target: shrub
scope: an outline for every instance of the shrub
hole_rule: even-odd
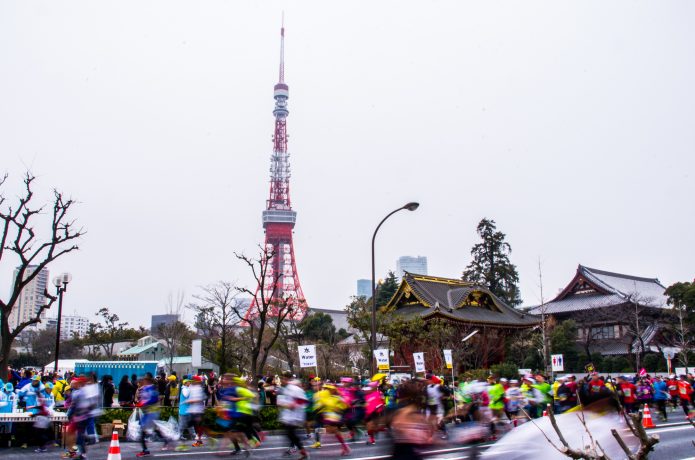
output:
[[[279,420],[279,412],[277,406],[263,406],[260,411],[259,416],[261,425],[264,430],[273,430],[281,428]],[[97,421],[97,426],[103,423],[111,423],[115,420],[120,420],[124,423],[128,422],[133,410],[132,408],[106,408]],[[161,406],[159,419],[165,421],[172,417],[178,420],[178,407]],[[203,419],[204,427],[215,428],[216,412],[214,408],[206,408]]]

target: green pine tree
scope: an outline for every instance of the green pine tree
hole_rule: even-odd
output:
[[[497,296],[510,306],[516,306],[521,304],[520,292],[518,287],[519,277],[516,267],[510,260],[511,246],[505,240],[505,234],[496,230],[495,221],[483,218],[477,226],[477,232],[483,241],[475,244],[471,250],[472,260],[463,273],[462,278],[467,281],[479,284],[487,287]]]
[[[382,283],[377,286],[376,297],[376,304],[377,308],[381,307],[387,304],[396,292],[399,286],[400,285],[396,276],[393,271],[389,271],[387,276]]]

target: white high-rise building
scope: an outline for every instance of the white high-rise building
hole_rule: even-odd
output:
[[[83,337],[86,335],[89,325],[89,320],[85,317],[74,315],[62,315],[61,320],[61,329],[60,336],[61,340],[70,340],[75,334],[79,337]],[[57,326],[57,318],[48,318],[46,321],[46,329],[55,329]]]
[[[406,271],[410,273],[422,275],[428,275],[427,262],[427,257],[423,256],[411,257],[413,256],[401,256],[397,261],[397,269],[396,274],[400,279]]]
[[[44,294],[47,290],[49,278],[49,272],[47,268],[43,268],[31,282],[27,284],[20,294],[19,298],[9,317],[9,322],[10,330],[14,329],[20,324],[35,318],[37,313],[46,303],[47,299]],[[29,266],[24,274],[24,279],[28,278],[37,268],[36,266]],[[13,285],[19,273],[19,267],[14,271]]]

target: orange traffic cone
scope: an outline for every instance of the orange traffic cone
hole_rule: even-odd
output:
[[[652,419],[650,410],[648,405],[645,403],[644,409],[643,412],[642,424],[644,428],[654,428],[655,426]]]
[[[107,460],[121,460],[121,454],[118,434],[116,430],[114,430],[112,436],[111,444],[110,445]]]

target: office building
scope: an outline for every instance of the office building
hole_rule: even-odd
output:
[[[163,314],[159,315],[151,315],[151,328],[150,330],[151,334],[155,334],[160,326],[161,325],[170,325],[175,323],[180,320],[179,314]]]
[[[371,280],[367,279],[357,279],[357,297],[364,297],[368,299],[371,298],[372,293],[371,290]]]
[[[397,268],[396,275],[401,279],[405,271],[406,272],[421,275],[428,275],[427,262],[427,257],[421,256],[414,257],[410,256],[401,256],[397,261]]]
[[[35,318],[40,309],[46,304],[47,300],[44,294],[47,290],[49,279],[49,272],[47,268],[43,268],[33,280],[26,285],[22,291],[9,317],[9,324],[10,330],[14,329],[20,324]],[[26,279],[37,270],[37,266],[30,266],[25,270],[24,279]],[[13,285],[19,274],[19,268],[16,268],[14,274]]]
[[[60,336],[61,340],[69,340],[75,336],[79,337],[83,337],[86,335],[89,325],[89,320],[85,317],[74,315],[63,315],[61,318],[61,329]],[[48,318],[46,321],[46,329],[55,329],[57,326],[57,318]]]

